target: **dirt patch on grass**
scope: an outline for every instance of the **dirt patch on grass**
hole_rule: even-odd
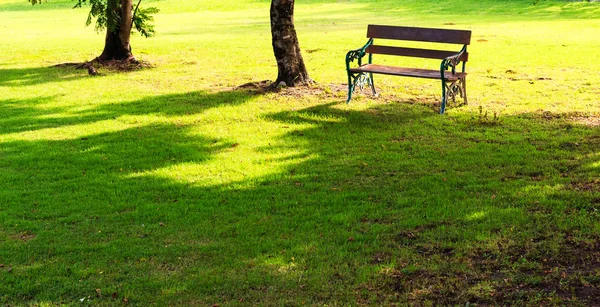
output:
[[[600,179],[593,179],[595,180],[583,181],[572,181],[570,185],[570,188],[576,191],[585,192],[600,192]]]
[[[549,111],[545,111],[536,113],[535,116],[542,119],[547,120],[565,119],[571,122],[589,127],[596,127],[600,126],[600,114],[591,114],[583,112],[579,112],[575,111],[574,112],[554,113]]]
[[[77,70],[87,70],[88,74],[91,76],[101,75],[100,69],[105,69],[110,71],[121,72],[126,72],[135,71],[147,68],[153,68],[154,66],[148,62],[144,61],[99,61],[97,59],[89,62],[75,63],[62,63],[53,66],[56,67],[71,67]]]
[[[135,62],[113,61],[105,61],[96,65],[103,68],[114,71],[134,71],[143,69],[147,68],[151,68],[155,67],[150,63],[142,60],[138,60]]]
[[[287,87],[285,86],[276,86],[271,80],[264,80],[262,81],[252,82],[240,85],[235,89],[242,90],[246,90],[256,94],[275,93],[281,96],[299,98],[310,96],[314,96],[330,98],[337,97],[343,97],[342,93],[348,88],[338,84],[332,84],[324,85],[313,82],[304,86]]]
[[[591,127],[599,127],[600,125],[600,116],[592,116],[590,117],[572,117],[571,120],[576,123],[586,126]]]
[[[393,302],[418,306],[448,306],[469,304],[483,306],[600,306],[600,236],[591,237],[584,239],[565,234],[548,233],[524,242],[520,242],[506,237],[500,239],[495,246],[477,247],[467,250],[456,251],[433,243],[426,244],[419,242],[407,247],[420,254],[423,262],[411,264],[401,264],[394,268],[381,272],[372,282],[359,286],[359,301],[369,304],[375,302],[385,304]]]
[[[412,229],[403,230],[399,232],[395,238],[396,242],[404,243],[408,240],[409,242],[417,238],[422,232],[435,229],[446,225],[450,225],[450,222],[444,221],[438,221],[436,222],[428,223],[420,225]]]
[[[309,97],[316,97],[320,99],[332,99],[341,102],[346,102],[348,93],[348,85],[335,83],[323,84],[313,82],[305,86],[288,87],[274,86],[273,82],[269,80],[251,82],[235,87],[236,90],[245,90],[255,94],[260,94],[273,93],[282,97],[302,98]],[[436,98],[429,96],[417,96],[406,98],[400,98],[395,93],[405,91],[405,89],[388,87],[383,89],[377,95],[373,95],[370,88],[363,88],[365,89],[356,88],[352,96],[351,103],[366,99],[370,101],[375,101],[379,104],[404,103],[411,105],[422,105],[438,112],[440,105],[440,101]],[[464,102],[455,102],[449,101],[448,106],[453,107],[463,106]],[[377,112],[369,110],[368,112]]]
[[[489,303],[516,304],[520,301],[537,304],[546,302],[559,304],[568,303],[581,303],[588,306],[600,304],[600,288],[597,283],[600,279],[600,248],[599,237],[591,238],[587,240],[577,239],[569,235],[565,235],[561,242],[553,242],[551,236],[542,236],[533,239],[525,244],[509,244],[497,251],[483,249],[474,251],[469,255],[474,271],[483,273],[491,283]]]
[[[10,237],[14,240],[17,240],[25,242],[27,242],[36,238],[36,235],[28,232],[21,232]]]

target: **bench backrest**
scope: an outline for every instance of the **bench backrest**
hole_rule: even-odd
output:
[[[376,25],[368,25],[367,38],[380,39],[399,40],[425,42],[437,43],[469,45],[471,38],[471,31],[467,30],[457,30],[428,28],[406,27]],[[455,55],[458,51],[452,51],[425,49],[410,48],[390,46],[383,46],[373,44],[365,50],[369,53],[393,55],[437,59],[443,59],[449,56]],[[468,55],[466,52],[460,59],[464,61],[468,61]]]

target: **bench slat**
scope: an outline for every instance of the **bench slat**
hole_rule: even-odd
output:
[[[463,44],[470,45],[471,31],[467,30],[458,30],[444,29],[426,28],[406,27],[375,25],[368,25],[367,37],[372,38],[389,39],[415,41],[442,43]]]
[[[439,59],[443,59],[450,56],[457,54],[457,52],[453,51],[434,50],[428,49],[420,49],[400,47],[386,46],[375,45],[371,45],[366,49],[366,53],[381,54],[414,57],[422,58]],[[468,55],[466,52],[461,58],[461,60],[466,62],[468,59]]]
[[[439,70],[431,70],[425,69],[409,68],[397,67],[373,64],[367,64],[356,68],[351,68],[349,71],[354,73],[367,72],[391,75],[413,77],[425,78],[432,79],[441,79],[441,75]],[[457,72],[454,76],[450,71],[445,71],[445,79],[449,81],[454,81],[467,75],[466,73]]]

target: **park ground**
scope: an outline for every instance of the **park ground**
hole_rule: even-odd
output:
[[[600,306],[600,61],[600,3],[563,1],[416,1],[400,0],[296,1],[296,25],[306,65],[316,83],[308,89],[283,88],[270,93],[259,90],[263,80],[275,80],[277,70],[270,43],[268,1],[161,0],[144,3],[162,9],[155,17],[157,35],[149,39],[133,37],[133,52],[146,66],[128,73],[100,67],[98,76],[56,64],[93,60],[102,51],[103,35],[84,25],[87,9],[71,9],[73,1],[51,0],[33,8],[24,0],[1,0],[0,9],[0,306],[106,305],[291,306],[399,305]],[[366,26],[370,23],[473,30],[468,68],[469,105],[450,104],[445,115],[437,114],[440,86],[436,81],[380,76],[374,78],[381,97],[360,93],[346,105],[345,52],[364,45]],[[439,63],[381,57],[382,63],[438,67]]]

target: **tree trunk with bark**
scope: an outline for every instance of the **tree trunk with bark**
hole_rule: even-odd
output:
[[[107,29],[104,50],[97,60],[104,61],[114,60],[132,62],[136,62],[136,60],[132,53],[130,43],[131,31],[133,19],[133,5],[132,0],[109,0],[107,3],[107,16],[115,15],[119,17],[118,21],[108,17],[107,24]]]
[[[294,0],[272,0],[270,10],[272,41],[272,45],[278,68],[278,76],[275,85],[280,85],[283,81],[288,86],[304,85],[311,82],[304,63],[294,25],[293,12],[294,14]]]

